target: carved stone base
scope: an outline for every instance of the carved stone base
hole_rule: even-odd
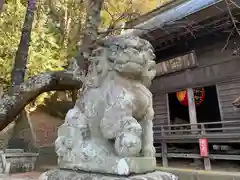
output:
[[[128,176],[129,177],[123,176],[116,176],[104,174],[91,173],[83,172],[70,171],[64,170],[56,169],[54,170],[53,170],[46,172],[39,177],[39,180],[154,180],[178,180],[178,178],[174,175],[170,173],[165,172],[157,171],[150,173],[138,175]]]
[[[84,162],[76,164],[74,164],[71,162],[66,162],[60,161],[58,167],[62,169],[79,170],[90,172],[103,173],[121,175],[137,174],[142,173],[152,172],[155,170],[156,166],[156,158],[154,157],[130,157],[126,158],[110,157],[105,157],[104,160],[97,162],[99,161],[94,161]]]

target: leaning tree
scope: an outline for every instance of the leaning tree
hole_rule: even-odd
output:
[[[72,61],[72,65],[67,69],[63,71],[47,72],[31,78],[20,84],[16,84],[12,89],[11,93],[7,93],[2,96],[0,100],[0,130],[4,129],[8,124],[15,120],[16,117],[24,108],[27,105],[39,95],[44,92],[52,91],[57,90],[64,90],[79,89],[83,85],[80,77],[84,77],[86,75],[88,67],[88,57],[94,47],[96,47],[99,42],[100,44],[98,28],[101,22],[100,14],[104,0],[89,0],[88,3],[86,21],[82,39],[81,44],[78,48],[79,53],[77,55]],[[22,61],[26,61],[26,57],[21,54]],[[31,37],[26,37],[26,33],[24,38],[29,38]],[[30,9],[32,6],[30,3]]]

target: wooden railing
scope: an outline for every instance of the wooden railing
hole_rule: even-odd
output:
[[[211,164],[210,159],[234,160],[240,160],[240,155],[213,154],[208,154],[208,157],[203,157],[198,153],[168,153],[168,143],[199,143],[199,139],[206,139],[210,143],[218,143],[222,144],[233,143],[240,143],[240,121],[223,121],[221,122],[214,122],[191,124],[165,125],[164,126],[154,125],[154,138],[155,144],[161,145],[161,150],[156,152],[156,157],[161,157],[163,166],[168,167],[168,158],[183,158],[204,159],[204,166],[205,170],[211,170]],[[211,127],[216,126],[218,127]]]
[[[224,141],[221,143],[224,143],[227,139],[232,141],[233,142],[240,142],[240,120],[238,121],[233,121],[211,122],[205,123],[189,124],[167,125],[162,126],[156,125],[154,125],[154,133],[155,139],[156,141],[161,140],[168,140],[176,143],[190,143],[195,142],[190,140],[197,140],[200,138],[209,138],[209,141],[219,142]],[[220,127],[212,127],[210,126],[215,126],[213,125],[218,126]],[[179,140],[177,141],[175,142],[175,140]]]

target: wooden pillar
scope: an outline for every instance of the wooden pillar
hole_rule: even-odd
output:
[[[205,156],[203,157],[204,163],[204,169],[207,170],[211,170],[211,162],[209,157],[209,153],[208,144],[207,144],[205,148],[207,148],[207,153],[208,151],[207,156]],[[201,134],[204,135],[206,134],[205,128],[204,124],[201,124]],[[208,143],[208,141],[206,142]]]
[[[162,163],[163,167],[168,167],[168,163],[167,152],[167,144],[165,140],[161,140],[161,144],[162,154]],[[164,132],[164,128],[162,127],[161,127],[161,134],[163,138],[165,134]]]
[[[197,133],[197,131],[196,131],[198,128],[196,124],[197,124],[197,119],[196,110],[194,97],[194,93],[192,88],[188,88],[187,90],[188,102],[189,116],[190,120],[190,124],[194,124],[195,125],[191,125],[191,129],[193,130],[192,133]]]

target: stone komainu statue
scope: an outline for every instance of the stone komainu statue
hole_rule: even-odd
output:
[[[138,37],[130,36],[131,37],[117,36],[105,40],[102,46],[96,49],[91,53],[89,61],[91,62],[82,93],[80,99],[76,102],[75,107],[68,112],[64,124],[59,128],[58,137],[55,144],[60,168],[83,170],[93,172],[100,172],[123,175],[127,175],[131,173],[140,173],[154,170],[156,165],[155,154],[155,149],[153,145],[153,141],[152,122],[154,114],[152,103],[152,95],[148,88],[156,73],[154,69],[155,63],[153,49],[149,42]]]

